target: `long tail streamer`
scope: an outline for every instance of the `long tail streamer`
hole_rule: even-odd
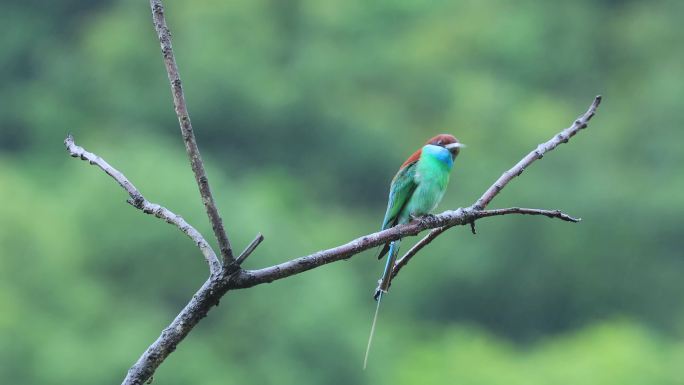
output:
[[[373,319],[369,337],[366,350],[364,359],[363,368],[365,370],[367,366],[367,363],[372,342],[375,330],[376,323],[378,318],[379,310],[383,293],[381,291],[377,299],[377,303],[375,313]]]
[[[374,333],[378,317],[381,300],[384,293],[387,293],[391,280],[392,272],[397,256],[400,244],[400,240],[391,242],[385,267],[381,278],[378,282],[379,285],[374,296],[377,302],[375,313],[373,319],[364,360],[363,368],[365,370],[367,366],[367,362]]]

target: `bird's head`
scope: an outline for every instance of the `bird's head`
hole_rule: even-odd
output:
[[[466,146],[459,142],[453,135],[447,134],[440,134],[430,139],[426,144],[428,144],[443,147],[450,151],[453,159],[459,154],[460,149]]]

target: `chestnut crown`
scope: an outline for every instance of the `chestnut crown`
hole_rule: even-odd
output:
[[[453,159],[457,156],[460,150],[464,145],[458,141],[459,140],[452,135],[448,134],[440,134],[430,139],[426,144],[434,145],[443,147],[447,149],[451,152]]]

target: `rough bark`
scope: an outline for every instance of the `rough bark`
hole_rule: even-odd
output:
[[[201,156],[195,138],[185,99],[181,81],[171,43],[171,34],[166,24],[163,5],[160,0],[151,0],[150,4],[152,9],[153,21],[160,43],[163,58],[171,88],[174,107],[179,123],[188,158],[198,186],[202,200],[211,223],[214,234],[218,242],[224,266],[231,266],[235,261],[230,243],[212,194]]]

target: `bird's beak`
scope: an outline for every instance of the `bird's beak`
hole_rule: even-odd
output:
[[[445,148],[449,150],[455,149],[458,148],[463,148],[467,146],[461,143],[455,142],[457,143],[451,143],[446,145]]]

